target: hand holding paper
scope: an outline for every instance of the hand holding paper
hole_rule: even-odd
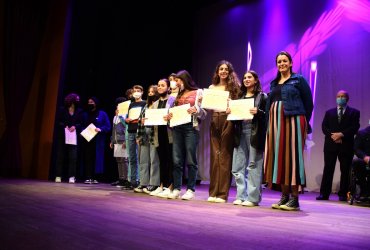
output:
[[[97,133],[96,128],[94,124],[92,123],[82,131],[81,134],[88,142],[92,140],[91,139],[95,137],[98,132]]]

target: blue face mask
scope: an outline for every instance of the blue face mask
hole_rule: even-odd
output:
[[[337,105],[341,106],[345,106],[347,103],[347,102],[346,98],[338,97],[340,98],[336,98],[336,101]]]

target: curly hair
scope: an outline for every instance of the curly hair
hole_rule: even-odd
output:
[[[70,107],[71,107],[73,103],[75,105],[79,103],[80,99],[78,94],[74,93],[71,93],[69,94],[65,97],[64,102],[65,107],[69,108]]]
[[[225,60],[221,60],[217,65],[215,69],[214,74],[212,78],[212,84],[217,86],[220,82],[220,78],[218,74],[219,70],[220,67],[225,64],[228,68],[229,72],[227,79],[226,90],[229,91],[231,100],[232,99],[237,99],[239,95],[240,91],[240,88],[241,84],[239,78],[236,73],[231,63]]]

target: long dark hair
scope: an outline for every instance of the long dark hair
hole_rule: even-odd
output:
[[[227,65],[229,72],[229,74],[227,80],[226,90],[229,91],[231,99],[236,99],[238,96],[240,92],[240,82],[239,78],[236,73],[232,64],[229,62],[225,60],[221,60],[217,65],[214,72],[212,79],[212,84],[217,86],[220,82],[220,78],[218,74],[219,69],[223,64]]]
[[[280,52],[276,55],[275,62],[277,65],[277,58],[281,55],[285,55],[288,59],[290,63],[293,63],[292,57],[289,53],[285,51],[282,51]],[[278,69],[277,74],[274,80],[274,81],[279,82],[279,81],[281,78],[281,74]],[[293,74],[294,74],[294,73],[292,69],[292,65],[290,68],[290,73]]]
[[[241,89],[241,96],[245,95],[247,92],[247,88],[244,84],[244,76],[248,73],[252,74],[256,81],[256,84],[254,86],[253,93],[255,94],[262,91],[262,89],[259,77],[257,73],[253,70],[249,70],[245,72],[243,76],[243,83],[240,89]]]
[[[176,78],[178,78],[182,80],[184,85],[184,89],[179,91],[175,101],[175,105],[177,105],[179,100],[186,90],[197,90],[198,88],[188,71],[184,70],[180,70],[176,75]]]

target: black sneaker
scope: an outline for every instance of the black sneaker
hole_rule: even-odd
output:
[[[127,180],[120,179],[116,185],[114,186],[119,187],[124,187],[127,181]]]
[[[298,197],[293,197],[285,204],[280,206],[280,209],[290,211],[296,211],[300,210],[299,206]]]
[[[111,186],[117,186],[120,182],[120,180],[118,180],[116,181],[111,183]]]
[[[121,190],[133,190],[133,187],[129,181],[125,180],[124,183],[124,184],[121,188]]]
[[[282,194],[282,195],[280,199],[277,203],[272,204],[272,208],[275,209],[280,209],[282,205],[286,204],[289,200],[289,195]]]

